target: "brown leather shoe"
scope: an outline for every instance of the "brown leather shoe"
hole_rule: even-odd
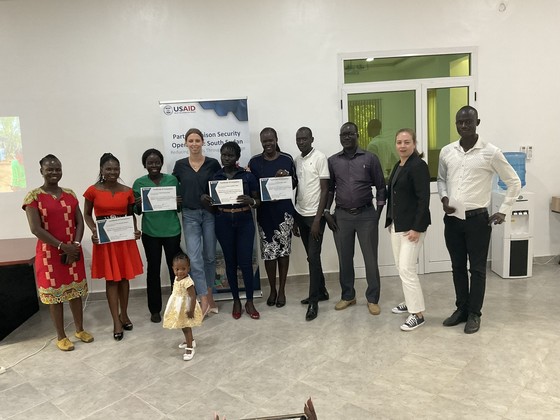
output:
[[[345,300],[341,299],[335,306],[335,310],[343,310],[352,305],[356,304],[356,300],[355,298],[351,300]]]
[[[367,307],[368,305],[368,309],[371,315],[379,315],[381,311],[379,304],[368,302]]]

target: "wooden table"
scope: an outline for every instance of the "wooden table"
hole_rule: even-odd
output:
[[[0,240],[0,340],[3,339],[39,310],[33,263],[37,238],[21,238],[17,239]]]

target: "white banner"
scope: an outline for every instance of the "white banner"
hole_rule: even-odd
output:
[[[164,156],[167,173],[171,173],[176,161],[189,155],[184,136],[189,128],[198,128],[204,134],[204,154],[220,161],[220,148],[225,142],[235,141],[241,146],[241,154],[240,165],[245,167],[251,157],[250,140],[248,121],[247,98],[236,99],[173,101],[161,101],[160,105],[163,124]]]

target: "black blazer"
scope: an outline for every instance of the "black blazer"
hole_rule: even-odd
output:
[[[393,188],[393,178],[400,162],[397,162],[392,171],[387,185],[388,189],[388,201],[386,211],[386,227],[394,223],[396,232],[401,232],[412,230],[419,232],[425,232],[431,221],[429,209],[430,193],[430,176],[428,166],[416,153],[413,153],[401,168]],[[393,208],[393,220],[390,216],[391,207]]]

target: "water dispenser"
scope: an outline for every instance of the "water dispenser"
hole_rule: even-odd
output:
[[[523,278],[532,276],[533,254],[533,229],[535,212],[534,211],[534,193],[522,191],[512,207],[504,222],[500,225],[492,225],[492,256],[491,269],[503,278]],[[492,195],[492,214],[498,211],[505,198],[505,191],[495,191]]]

